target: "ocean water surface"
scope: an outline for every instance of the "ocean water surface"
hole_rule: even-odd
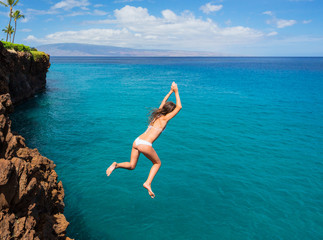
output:
[[[29,147],[38,148],[41,153],[55,162],[56,170],[65,190],[65,215],[70,223],[67,236],[80,240],[114,240],[215,239],[224,240],[269,239],[323,239],[323,58],[88,58],[65,58],[51,57],[52,64],[47,76],[47,91],[17,107],[12,117],[13,129],[24,136]],[[113,162],[129,161],[132,141],[146,129],[148,112],[152,108],[157,107],[168,92],[173,80],[178,83],[183,109],[168,125],[166,129],[153,145],[162,161],[162,166],[152,185],[157,198],[151,199],[141,184],[146,180],[152,163],[142,155],[134,172],[118,169],[108,178],[105,174],[106,168]],[[170,100],[176,101],[173,95]]]

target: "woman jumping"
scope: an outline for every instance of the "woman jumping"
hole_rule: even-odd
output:
[[[182,107],[177,85],[174,81],[171,86],[170,92],[166,95],[161,104],[159,108],[154,110],[149,118],[150,123],[146,131],[142,134],[133,142],[131,155],[130,162],[116,163],[115,161],[106,171],[107,176],[110,176],[114,169],[121,168],[132,170],[136,167],[140,153],[142,153],[154,164],[151,168],[150,172],[146,181],[142,186],[147,189],[150,196],[153,198],[156,197],[151,188],[151,184],[161,165],[161,162],[156,152],[152,146],[152,144],[159,136],[165,128],[169,120],[173,118],[181,109]],[[176,105],[172,101],[167,102],[168,99],[174,91],[176,99]]]

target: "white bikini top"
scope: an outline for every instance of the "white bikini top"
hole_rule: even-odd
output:
[[[149,125],[146,131],[145,132],[149,131],[152,127],[153,128],[161,132],[163,132],[165,129],[164,130],[160,128],[152,126],[153,125]]]

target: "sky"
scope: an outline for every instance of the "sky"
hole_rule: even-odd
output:
[[[104,45],[142,49],[155,49],[205,51],[231,56],[323,56],[323,0],[216,0],[212,1],[204,0],[110,0],[103,1],[95,0],[20,0],[13,10],[21,10],[26,18],[18,20],[16,38],[15,42],[37,47],[44,44],[59,43],[80,43]],[[8,25],[8,9],[0,4],[0,24],[1,30]],[[6,36],[4,32],[0,32],[0,38],[5,40]]]

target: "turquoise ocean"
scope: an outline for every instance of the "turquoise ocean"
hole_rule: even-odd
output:
[[[323,58],[143,58],[51,57],[51,66],[47,75],[47,90],[17,107],[11,117],[13,121],[13,130],[24,136],[29,147],[39,149],[40,153],[54,161],[59,178],[63,183],[65,191],[65,215],[70,223],[67,236],[80,240],[157,240],[174,239],[178,240],[197,239],[242,240],[251,239],[272,240],[279,239],[288,240],[323,239]],[[157,197],[152,200],[142,186],[150,170],[151,162],[141,155],[137,167],[134,171],[118,169],[108,178],[105,173],[107,167],[113,162],[129,161],[132,143],[136,137],[146,130],[148,111],[158,106],[168,92],[173,81],[178,83],[183,108],[153,145],[163,164],[151,186]],[[173,95],[170,100],[176,101]]]

